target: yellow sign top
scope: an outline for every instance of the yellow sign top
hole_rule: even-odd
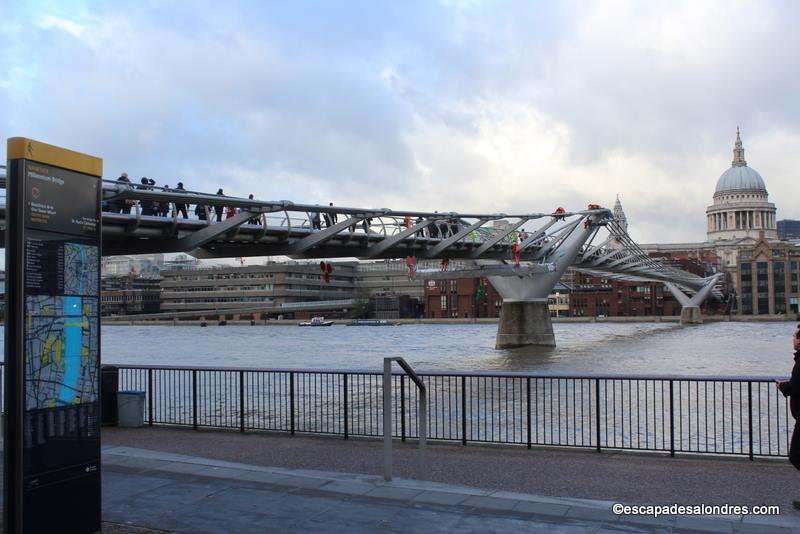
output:
[[[25,159],[55,166],[94,176],[102,177],[103,165],[103,159],[41,142],[21,137],[8,138],[7,149],[7,156],[8,160],[17,159]]]

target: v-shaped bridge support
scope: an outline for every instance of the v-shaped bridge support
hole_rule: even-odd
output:
[[[681,318],[681,324],[702,324],[702,317],[700,313],[700,306],[706,299],[724,274],[720,273],[708,278],[706,283],[693,295],[689,296],[675,284],[671,282],[665,282],[666,286],[674,297],[682,305]]]

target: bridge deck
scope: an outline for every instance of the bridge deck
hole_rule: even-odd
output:
[[[559,248],[576,234],[583,237],[582,248],[565,259],[576,268],[631,280],[670,281],[693,293],[714,282],[663,264],[644,253],[613,218],[610,210],[592,204],[584,211],[568,212],[560,208],[551,213],[538,212],[518,214],[397,211],[386,208],[354,208],[298,204],[288,201],[267,201],[172,190],[164,188],[104,181],[102,223],[103,255],[185,252],[198,257],[286,256],[294,258],[317,258],[350,257],[364,259],[396,258],[498,260],[546,263],[559,255]],[[204,220],[183,217],[181,212],[194,205],[204,214]],[[599,245],[590,245],[602,226],[609,230],[609,238]],[[0,200],[0,227],[5,226],[5,203]],[[5,173],[0,171],[0,188],[5,187]],[[231,209],[224,219],[221,212]],[[526,223],[531,231],[523,232]]]

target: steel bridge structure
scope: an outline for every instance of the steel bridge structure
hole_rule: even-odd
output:
[[[297,259],[357,258],[363,260],[406,258],[412,270],[417,260],[443,260],[441,269],[417,273],[421,278],[447,278],[486,275],[504,299],[498,331],[497,347],[509,347],[532,344],[555,344],[546,303],[547,296],[568,267],[608,277],[665,283],[683,305],[687,323],[699,322],[699,303],[710,294],[716,294],[717,275],[704,278],[663,263],[643,252],[606,208],[591,204],[586,210],[495,214],[420,211],[326,206],[280,201],[249,199],[104,180],[101,225],[104,256],[183,252],[199,258],[282,256]],[[5,226],[5,202],[0,207],[0,225]],[[449,260],[458,260],[459,269],[448,269]],[[0,167],[0,186],[5,187],[5,171]]]

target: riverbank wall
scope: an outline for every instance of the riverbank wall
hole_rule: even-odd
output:
[[[239,325],[244,326],[296,326],[300,320],[260,320],[253,323],[249,320],[227,320],[224,325],[220,325],[219,321],[210,319],[205,321],[180,319],[137,320],[134,316],[124,318],[116,317],[110,320],[103,318],[102,324],[106,326],[113,325],[138,325],[201,326],[203,322],[207,326]],[[680,323],[680,316],[628,316],[626,317],[552,317],[552,323]],[[753,316],[723,315],[717,315],[703,316],[703,322],[764,322],[799,321],[800,317],[796,314],[788,315],[757,315]],[[498,324],[498,318],[424,318],[420,319],[396,319],[388,320],[393,324],[401,325],[406,324]],[[334,325],[350,325],[351,319],[332,319]]]

